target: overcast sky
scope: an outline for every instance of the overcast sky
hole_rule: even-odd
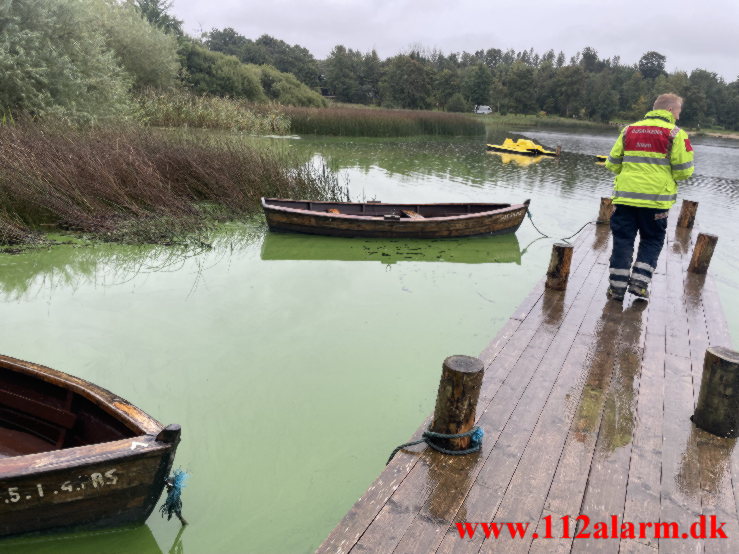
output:
[[[568,58],[586,46],[595,48],[602,59],[619,55],[623,64],[634,64],[646,51],[655,50],[667,56],[667,71],[701,68],[715,72],[728,81],[736,81],[739,71],[739,0],[629,0],[602,2],[595,0],[405,0],[239,0],[173,0],[172,14],[184,21],[185,32],[198,37],[201,31],[231,27],[248,38],[255,39],[264,34],[305,47],[318,59],[325,58],[337,43],[365,53],[375,48],[382,59],[418,47],[441,50],[444,54],[492,48],[521,50],[532,48],[540,54],[551,48],[564,51]]]

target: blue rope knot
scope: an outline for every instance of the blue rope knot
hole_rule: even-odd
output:
[[[187,523],[182,516],[182,490],[186,485],[189,474],[182,470],[178,469],[166,480],[167,496],[159,510],[162,516],[170,520],[172,515],[176,515],[185,526]]]
[[[394,449],[386,463],[387,466],[397,453],[399,451],[409,446],[425,443],[430,447],[435,450],[442,453],[452,455],[464,455],[480,451],[482,447],[484,432],[480,426],[475,426],[465,433],[451,434],[447,434],[439,433],[428,430],[423,433],[421,439],[403,444]],[[436,443],[435,440],[442,439],[447,439],[462,438],[464,437],[471,437],[470,445],[467,449],[461,450],[450,450],[443,447]]]

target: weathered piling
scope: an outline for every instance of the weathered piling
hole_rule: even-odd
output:
[[[687,200],[683,200],[679,217],[676,226],[679,228],[692,228],[694,224],[697,210],[698,208],[698,202]]]
[[[600,207],[598,217],[596,223],[599,224],[610,224],[610,218],[613,212],[614,208],[612,201],[610,197],[601,197],[600,203]]]
[[[566,288],[571,266],[573,246],[565,243],[555,243],[552,248],[552,253],[549,266],[547,273],[546,288],[557,290],[565,290]]]
[[[703,274],[707,272],[718,238],[718,236],[709,234],[699,233],[693,251],[692,257],[687,271],[695,273]]]
[[[695,413],[692,418],[695,425],[717,436],[731,438],[739,436],[739,352],[723,347],[709,347],[706,351],[700,391]]]
[[[479,358],[461,355],[449,356],[444,360],[442,372],[433,419],[430,430],[437,433],[450,434],[456,434],[465,433],[471,430],[475,421],[477,404],[484,374],[484,364]],[[439,440],[440,445],[450,450],[464,450],[470,446],[471,436]]]

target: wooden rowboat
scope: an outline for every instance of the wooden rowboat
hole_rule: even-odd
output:
[[[515,232],[521,224],[528,210],[529,199],[522,204],[480,203],[410,204],[390,204],[375,202],[356,203],[344,202],[305,201],[269,198],[261,198],[269,229],[274,230],[349,237],[418,238],[444,238]]]
[[[57,530],[75,530],[143,523],[155,507],[169,474],[180,437],[180,428],[177,424],[165,427],[133,405],[102,388],[83,380],[43,366],[0,355],[0,537],[24,533]]]

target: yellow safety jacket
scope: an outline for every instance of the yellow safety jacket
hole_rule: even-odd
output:
[[[613,203],[649,208],[668,209],[673,205],[677,197],[677,185],[676,181],[686,179],[694,173],[693,150],[686,132],[676,126],[674,116],[668,110],[654,110],[647,113],[643,120],[627,126],[623,129],[612,149],[605,164],[607,168],[616,174],[612,199]]]

